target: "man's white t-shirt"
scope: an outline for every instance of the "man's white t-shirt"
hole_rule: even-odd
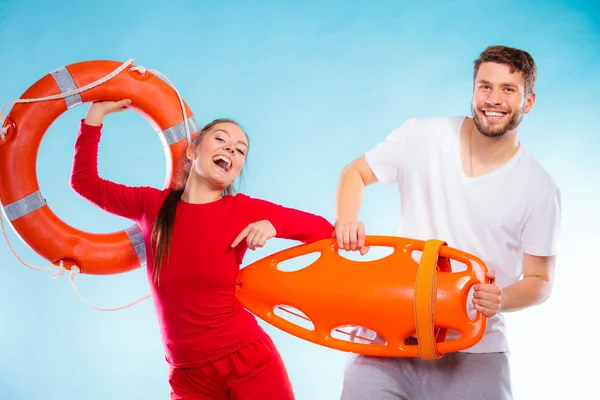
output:
[[[397,183],[401,198],[401,220],[398,236],[424,240],[433,239],[445,240],[449,246],[475,255],[485,262],[488,268],[497,271],[496,283],[502,288],[517,282],[523,273],[523,253],[539,256],[550,256],[556,253],[561,214],[560,190],[551,177],[522,144],[510,162],[489,173],[478,177],[466,177],[462,166],[460,152],[460,133],[465,117],[412,118],[390,133],[385,141],[378,144],[366,153],[366,160],[379,180],[388,187]],[[486,334],[480,342],[465,351],[470,352],[504,352],[509,350],[506,335],[505,321],[500,313],[488,319]],[[360,335],[373,336],[374,332],[364,331]],[[469,300],[471,314],[475,313]]]

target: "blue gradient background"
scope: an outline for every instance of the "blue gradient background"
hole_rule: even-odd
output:
[[[598,162],[600,110],[600,8],[591,1],[470,2],[332,1],[271,2],[195,1],[8,1],[0,1],[0,37],[2,45],[0,104],[17,98],[38,79],[60,66],[91,59],[136,60],[137,64],[162,71],[176,85],[202,124],[223,115],[239,120],[251,137],[252,146],[242,192],[333,218],[335,191],[339,173],[345,164],[385,138],[388,132],[410,117],[469,114],[473,59],[488,45],[501,44],[528,49],[538,64],[537,104],[523,122],[520,137],[556,179],[563,192],[564,218],[555,289],[551,299],[542,306],[507,315],[515,399],[571,398],[592,400],[600,395],[594,370],[598,269],[596,251],[600,230]],[[151,303],[147,301],[119,312],[99,312],[88,307],[76,297],[66,275],[57,280],[48,279],[49,272],[32,271],[20,265],[3,241],[0,246],[0,399],[168,399],[167,370]],[[38,171],[41,190],[54,212],[73,226],[93,232],[109,232],[130,226],[130,222],[101,212],[69,190],[68,181],[75,134],[87,104],[65,113],[48,131],[39,150]],[[101,176],[124,184],[161,186],[166,172],[161,141],[141,116],[131,112],[108,117],[100,150]],[[339,399],[346,354],[314,345],[263,324],[281,351],[299,400]],[[117,307],[145,295],[148,289],[142,269],[126,274],[104,277],[77,276],[78,289],[88,301],[99,307]],[[367,190],[361,215],[370,233],[393,234],[399,221],[398,192],[377,185]],[[247,254],[245,264],[296,243],[273,240],[264,248]],[[18,252],[28,261],[42,267],[48,264],[28,249],[9,228],[9,235]]]

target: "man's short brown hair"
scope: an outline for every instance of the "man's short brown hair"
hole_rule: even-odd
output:
[[[531,55],[526,51],[514,48],[503,46],[490,46],[484,50],[474,62],[474,72],[473,79],[476,78],[480,65],[485,62],[491,62],[503,64],[510,66],[510,71],[514,73],[516,71],[521,72],[525,81],[525,95],[528,96],[533,92],[537,76],[537,71],[535,63]]]

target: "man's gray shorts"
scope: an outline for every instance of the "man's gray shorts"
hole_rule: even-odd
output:
[[[341,400],[508,400],[512,400],[508,353],[469,353],[459,352],[446,354],[439,360],[423,360],[417,357],[407,358],[372,357],[353,354],[349,357],[345,372]]]

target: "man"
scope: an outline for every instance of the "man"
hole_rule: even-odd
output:
[[[366,253],[364,225],[357,220],[364,188],[379,181],[388,186],[397,184],[401,195],[401,236],[425,240],[435,238],[446,241],[448,245],[479,256],[488,266],[493,283],[476,285],[472,300],[473,308],[489,317],[487,330],[481,341],[465,351],[447,354],[438,360],[426,361],[419,358],[383,358],[352,355],[346,368],[342,393],[342,400],[453,399],[500,400],[512,398],[505,321],[500,313],[519,310],[542,303],[550,296],[553,280],[557,239],[561,215],[560,191],[552,178],[516,138],[522,117],[531,111],[535,101],[536,66],[530,54],[522,50],[501,46],[492,46],[483,51],[475,62],[471,118],[462,116],[410,119],[389,134],[387,138],[347,166],[341,174],[338,190],[335,234],[340,248]],[[358,336],[374,338],[375,333],[363,330]]]

